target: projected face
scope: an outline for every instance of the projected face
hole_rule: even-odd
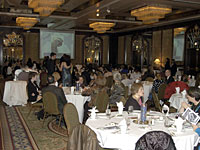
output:
[[[51,46],[51,52],[58,53],[58,47],[62,46],[63,42],[63,40],[62,39],[57,37],[57,38],[52,41]]]

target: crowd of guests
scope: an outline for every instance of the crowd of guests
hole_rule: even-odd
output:
[[[163,84],[167,84],[169,88],[174,82],[180,82],[187,91],[187,97],[191,104],[190,105],[185,103],[182,104],[181,111],[184,111],[187,107],[191,107],[194,111],[200,113],[199,105],[200,94],[199,90],[200,80],[200,74],[196,74],[196,80],[195,87],[189,87],[188,84],[190,78],[187,74],[183,74],[180,79],[177,75],[177,67],[175,62],[173,59],[171,64],[169,59],[166,60],[165,68],[160,69],[155,71],[152,66],[142,70],[141,72],[140,68],[125,65],[118,66],[106,65],[98,66],[94,64],[82,65],[73,65],[71,62],[70,56],[65,54],[60,58],[59,63],[56,59],[56,53],[51,53],[49,57],[45,57],[42,64],[32,61],[30,57],[27,62],[25,67],[22,67],[22,63],[19,61],[12,63],[14,64],[6,62],[3,68],[3,73],[4,78],[12,77],[16,80],[23,80],[28,82],[27,86],[28,96],[28,102],[42,102],[42,96],[44,92],[49,91],[53,92],[57,96],[59,107],[61,114],[64,105],[67,101],[64,95],[64,93],[61,87],[68,87],[75,86],[78,82],[82,90],[82,95],[91,95],[91,101],[86,103],[84,106],[85,110],[85,115],[84,120],[87,121],[87,110],[95,106],[95,102],[97,98],[98,93],[104,92],[108,94],[109,100],[109,105],[115,105],[116,102],[123,101],[125,106],[125,110],[128,110],[129,106],[133,106],[135,110],[139,110],[143,102],[144,91],[143,86],[140,82],[152,78],[153,84],[152,90],[158,93],[159,87]],[[127,86],[131,89],[129,96],[127,93]],[[169,99],[172,93],[168,94],[165,99]],[[153,99],[150,92],[149,100]],[[40,115],[38,119],[42,118]]]

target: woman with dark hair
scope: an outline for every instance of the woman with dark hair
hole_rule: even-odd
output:
[[[58,65],[59,70],[62,72],[62,83],[64,87],[68,86],[68,87],[72,86],[72,82],[71,71],[71,65],[72,67],[71,63],[70,56],[65,54],[61,57],[60,61],[60,65]]]
[[[27,86],[28,100],[28,102],[34,102],[40,100],[42,97],[39,95],[40,93],[39,89],[36,83],[37,75],[37,73],[35,72],[30,72],[29,74],[29,78]]]
[[[200,115],[200,89],[195,87],[190,87],[188,91],[187,92],[187,97],[188,101],[192,103],[191,105],[186,103],[187,102],[182,102],[181,105],[180,112],[185,112],[183,111],[189,107],[191,107],[191,109]]]
[[[141,83],[133,83],[131,87],[131,95],[127,101],[125,105],[125,109],[123,110],[128,111],[129,106],[133,106],[133,109],[136,110],[140,110],[141,106],[143,102],[144,91],[143,86]]]

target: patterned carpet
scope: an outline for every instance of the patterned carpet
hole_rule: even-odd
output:
[[[37,120],[36,116],[32,113],[27,117],[28,112],[29,108],[20,106],[16,107],[11,107],[5,106],[7,107],[0,106],[0,121],[2,125],[3,137],[4,144],[3,142],[4,149],[2,150],[65,150],[68,138],[67,136],[63,136],[56,134],[49,130],[47,126],[47,124],[54,118],[48,117],[45,122],[44,127],[42,127],[43,121],[41,121]]]

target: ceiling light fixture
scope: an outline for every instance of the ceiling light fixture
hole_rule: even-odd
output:
[[[38,19],[36,18],[20,17],[17,17],[16,19],[16,23],[17,25],[22,27],[26,30],[27,30],[34,26],[38,21]]]
[[[105,33],[108,29],[109,31],[111,27],[112,28],[114,25],[115,27],[115,23],[105,22],[93,22],[95,23],[91,23],[89,26],[90,28],[94,28],[92,29],[98,33]]]
[[[166,14],[171,13],[172,11],[172,9],[162,5],[157,5],[153,4],[153,5],[146,6],[141,8],[136,9],[131,11],[131,15],[134,16],[136,16],[138,20],[142,20],[144,24],[149,24],[157,22],[159,22],[160,17],[161,18],[164,18]]]
[[[39,12],[40,16],[48,16],[54,11],[61,5],[63,4],[65,0],[29,0],[28,3],[28,7],[33,8],[34,10],[34,12]]]

